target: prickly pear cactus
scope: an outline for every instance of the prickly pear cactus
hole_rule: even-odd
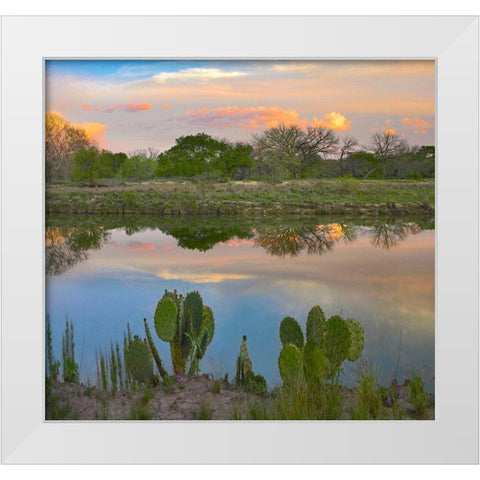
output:
[[[317,305],[310,310],[308,314],[306,326],[306,342],[312,341],[317,347],[322,347],[323,339],[326,323],[326,319],[322,309]]]
[[[330,369],[329,361],[324,351],[317,346],[312,340],[311,340],[306,343],[303,352],[304,370],[306,379],[309,384],[317,384],[322,381],[324,377],[326,377]]]
[[[347,359],[352,362],[356,361],[361,355],[363,351],[364,347],[364,330],[358,321],[352,318],[344,320],[349,328],[351,336],[351,342],[349,350],[348,349]]]
[[[149,348],[145,342],[136,337],[129,343],[126,355],[126,366],[129,371],[137,381],[145,383],[151,381],[153,377],[153,359]]]
[[[290,343],[294,345],[300,349],[303,349],[304,343],[304,338],[302,330],[300,326],[296,320],[292,317],[285,317],[282,321],[280,325],[280,337],[283,347]]]
[[[203,302],[201,297],[198,291],[194,291],[187,294],[184,301],[184,307],[186,322],[186,329],[193,337],[197,337],[199,334],[203,318]]]
[[[169,296],[165,296],[158,302],[154,316],[154,323],[156,332],[160,339],[168,342],[172,341],[177,333],[178,327],[178,309],[174,300]]]
[[[281,350],[278,360],[279,371],[285,386],[292,386],[303,382],[304,378],[304,373],[302,353],[298,347],[292,343],[288,343]]]
[[[341,364],[347,357],[351,344],[351,337],[350,328],[343,318],[337,315],[331,317],[327,320],[326,325],[323,347],[327,357],[334,368],[339,368]]]

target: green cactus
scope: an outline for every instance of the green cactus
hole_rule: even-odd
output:
[[[280,324],[280,336],[283,348],[278,359],[280,373],[285,385],[290,385],[294,382],[300,382],[305,379],[309,387],[319,386],[327,378],[331,379],[340,371],[342,364],[345,360],[356,361],[360,356],[364,347],[364,331],[358,321],[351,319],[345,320],[339,316],[334,316],[326,321],[322,310],[318,305],[309,310],[306,327],[306,343],[303,345],[303,333],[298,323],[292,317],[286,317]]]
[[[165,379],[168,375],[168,374],[163,366],[161,359],[152,337],[148,325],[147,321],[144,317],[144,325],[146,336],[147,341],[153,357],[157,366],[157,368],[162,378]]]
[[[173,340],[178,330],[178,310],[176,302],[169,296],[165,296],[158,302],[154,316],[154,323],[156,332],[160,339],[169,342]]]
[[[243,336],[239,354],[237,358],[236,371],[236,385],[244,385],[247,377],[251,372],[253,375],[253,370],[252,363],[249,356],[247,347],[246,342],[247,338],[244,334]]]
[[[155,328],[159,338],[170,343],[170,348],[174,372],[178,375],[185,374],[187,364],[190,363],[189,374],[199,373],[199,362],[203,357],[208,346],[213,338],[214,330],[214,318],[212,310],[204,305],[200,294],[196,291],[190,292],[184,297],[176,292],[165,291],[164,295],[157,305],[154,318]]]
[[[292,317],[285,317],[282,321],[280,325],[280,337],[283,347],[290,343],[294,345],[300,349],[302,349],[304,345],[304,338],[302,330],[300,326],[296,320]]]
[[[304,373],[302,353],[298,347],[292,343],[289,343],[284,346],[281,351],[278,360],[279,371],[285,386],[293,386],[301,383],[304,379]]]
[[[133,340],[128,345],[126,356],[126,364],[127,368],[134,378],[139,382],[147,383],[153,380],[153,361],[151,353],[147,344],[139,338],[136,335]]]
[[[330,366],[329,361],[324,351],[320,348],[311,340],[306,343],[303,351],[304,373],[308,384],[317,384],[323,380],[327,375],[330,370]]]
[[[343,361],[346,360],[348,355],[351,344],[351,337],[350,328],[343,318],[337,315],[329,318],[326,323],[324,339],[324,349],[327,357],[335,370],[339,369]]]
[[[322,309],[317,305],[310,310],[308,314],[306,326],[306,342],[312,341],[317,347],[321,348],[323,343],[323,339],[326,323],[325,316]]]
[[[351,336],[351,342],[349,350],[348,349],[347,360],[352,362],[356,361],[361,355],[363,351],[364,347],[365,338],[364,337],[364,330],[358,321],[352,318],[344,320],[349,328]]]
[[[248,391],[258,395],[265,395],[267,392],[267,384],[265,378],[261,375],[255,375],[252,371],[248,371],[245,380],[245,389]]]

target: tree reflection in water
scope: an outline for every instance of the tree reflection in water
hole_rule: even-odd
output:
[[[63,229],[58,227],[47,227],[45,233],[45,265],[46,275],[52,276],[59,275],[63,273],[78,263],[87,260],[89,250],[99,250],[110,238],[110,232],[106,230],[101,226],[97,227],[83,227]]]
[[[372,245],[379,248],[390,249],[409,236],[421,232],[423,228],[416,223],[392,220],[388,221],[370,221],[368,226],[347,222],[338,223],[319,219],[285,218],[280,219],[235,217],[230,218],[216,217],[196,218],[185,217],[181,218],[135,217],[81,217],[51,218],[45,232],[46,250],[46,275],[60,275],[75,265],[86,260],[89,251],[101,249],[110,239],[110,231],[116,228],[123,228],[128,235],[148,229],[156,229],[176,239],[179,247],[191,250],[208,251],[218,244],[226,242],[231,239],[250,239],[253,245],[264,249],[273,256],[293,257],[303,253],[319,255],[330,251],[340,242],[351,242],[362,236],[370,236]]]
[[[391,224],[383,223],[379,222],[373,226],[372,234],[372,244],[377,247],[388,249],[397,245],[401,241],[406,239],[408,235],[417,234],[423,230],[415,223],[411,222],[406,223],[402,222]]]
[[[286,256],[296,256],[305,250],[308,254],[321,254],[330,251],[338,241],[353,241],[356,237],[354,229],[346,224],[331,223],[326,225],[321,224],[313,227],[309,226],[292,226],[270,227],[265,228],[260,231],[256,231],[254,237],[255,246],[259,246],[263,248],[272,255],[285,257]]]

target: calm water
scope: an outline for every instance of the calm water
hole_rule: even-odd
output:
[[[363,359],[372,363],[385,383],[398,371],[401,380],[414,370],[423,374],[429,390],[433,392],[434,360],[434,223],[428,219],[385,219],[381,221],[368,221],[352,218],[272,218],[250,219],[235,217],[157,219],[153,217],[51,217],[47,219],[46,242],[46,312],[51,318],[55,355],[61,359],[61,338],[67,316],[75,325],[76,358],[81,368],[81,381],[96,384],[95,351],[109,347],[112,341],[122,344],[127,322],[134,333],[144,337],[143,318],[147,319],[153,332],[153,315],[158,301],[166,289],[185,293],[195,289],[201,293],[204,303],[212,308],[215,318],[215,335],[200,365],[201,371],[222,375],[228,372],[232,381],[242,335],[247,335],[247,344],[255,373],[262,374],[271,386],[281,382],[276,363],[280,351],[279,324],[285,316],[294,316],[305,330],[307,313],[313,305],[320,305],[328,316],[335,314],[355,318],[364,326],[366,339]],[[158,350],[166,367],[171,371],[169,345],[156,338]],[[354,365],[347,363],[343,382],[351,385],[354,381]]]

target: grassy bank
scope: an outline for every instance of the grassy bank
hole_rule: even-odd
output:
[[[284,213],[299,214],[350,214],[373,215],[418,213],[431,215],[434,211],[435,197],[434,181],[403,181],[340,179],[332,180],[306,180],[290,181],[277,184],[261,182],[203,183],[177,182],[161,182],[97,188],[79,187],[49,187],[46,192],[46,213],[96,213],[135,213],[171,216],[194,214],[216,215],[221,214],[236,214],[259,215]]]

